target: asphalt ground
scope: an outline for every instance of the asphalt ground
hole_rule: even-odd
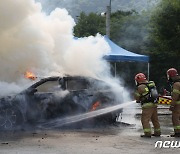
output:
[[[130,154],[153,153],[158,154],[163,153],[168,154],[172,153],[175,154],[180,152],[180,148],[155,148],[156,141],[162,141],[163,143],[166,141],[175,141],[180,142],[180,138],[173,138],[169,136],[173,131],[171,120],[171,113],[166,109],[159,109],[159,120],[161,125],[162,137],[142,138],[139,135],[143,133],[140,120],[141,112],[140,108],[134,107],[136,108],[130,108],[124,109],[123,115],[119,118],[119,122],[114,125],[101,126],[73,129],[75,128],[67,128],[52,130],[34,130],[3,132],[0,133],[0,154],[50,154],[93,154],[111,154],[117,154],[121,153]]]

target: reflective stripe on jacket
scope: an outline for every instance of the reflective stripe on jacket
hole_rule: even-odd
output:
[[[179,94],[180,95],[180,90],[176,89],[173,89],[172,93]],[[175,100],[175,104],[180,104],[180,100],[176,101]],[[178,97],[180,98],[180,96]]]
[[[174,90],[172,92],[180,95],[180,90],[176,89],[172,89]]]

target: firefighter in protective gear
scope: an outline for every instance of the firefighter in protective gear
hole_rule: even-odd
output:
[[[144,135],[141,135],[141,137],[149,137],[154,136],[159,137],[161,134],[160,126],[158,118],[157,109],[157,107],[156,98],[153,98],[152,95],[150,88],[151,87],[156,88],[155,85],[156,84],[152,81],[148,82],[145,75],[142,73],[138,73],[135,77],[135,84],[136,82],[137,89],[135,93],[135,98],[137,102],[137,103],[141,103],[142,109],[142,113],[141,120],[144,132]],[[154,127],[154,134],[151,133],[151,129],[150,122],[151,120]],[[157,93],[157,90],[156,91]]]
[[[167,70],[167,78],[172,88],[171,96],[172,94],[172,100],[171,105],[169,109],[172,111],[172,121],[174,129],[174,134],[170,136],[173,137],[180,137],[180,76],[178,74],[177,70],[174,68],[169,68],[171,69]]]

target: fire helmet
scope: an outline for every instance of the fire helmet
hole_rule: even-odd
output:
[[[178,73],[176,69],[175,68],[171,68],[167,70],[167,76],[168,80],[172,77],[178,76]]]
[[[136,74],[135,78],[135,82],[137,86],[137,83],[142,82],[146,80],[147,80],[145,75],[142,73],[137,73],[139,74]]]

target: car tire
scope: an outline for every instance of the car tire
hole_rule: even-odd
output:
[[[21,112],[15,107],[9,106],[5,106],[7,107],[1,107],[0,110],[0,130],[14,130],[18,128],[22,125],[23,121],[23,117]]]
[[[98,124],[102,125],[105,124],[112,124],[116,122],[117,117],[116,113],[112,112],[113,113],[109,113],[102,115],[99,116],[94,118],[95,123]],[[93,103],[91,108],[93,108],[94,104],[96,104],[96,102],[100,102],[100,103],[95,110],[102,109],[102,108],[106,108],[108,105],[108,104],[111,100],[107,97],[103,97],[103,99],[101,98],[98,99]]]

